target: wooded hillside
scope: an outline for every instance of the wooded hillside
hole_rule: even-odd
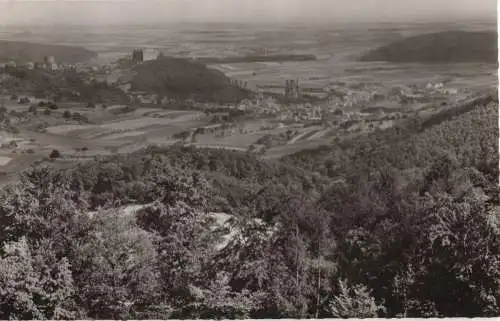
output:
[[[497,41],[497,32],[476,32],[454,31],[447,31],[438,33],[426,34],[407,38],[379,47],[364,54],[359,61],[382,61],[400,63],[455,63],[470,62],[497,63],[498,58]]]
[[[266,162],[244,153],[186,148],[151,148],[126,156],[102,157],[66,170],[38,167],[24,173],[19,182],[0,192],[0,319],[52,319],[283,318],[444,317],[491,317],[500,315],[500,242],[498,172],[498,105],[497,101],[423,127],[421,123],[364,138],[356,144],[333,145],[322,150],[308,151],[282,161]],[[138,207],[137,212],[129,211],[132,205]]]
[[[25,42],[0,40],[0,62],[6,62],[13,61],[17,63],[24,63],[33,62],[44,63],[44,58],[53,55],[57,63],[75,63],[87,61],[97,56],[98,54],[82,47],[33,43]]]

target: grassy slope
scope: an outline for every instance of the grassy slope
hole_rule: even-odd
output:
[[[497,37],[496,32],[479,32],[447,31],[410,37],[373,50],[368,52],[361,57],[359,61],[382,61],[402,63],[404,62],[425,63],[445,63],[478,62],[493,63],[497,62]]]
[[[97,56],[96,53],[81,47],[32,43],[12,41],[0,41],[0,62],[15,61],[16,63],[37,62],[44,63],[44,56],[54,56],[56,62],[73,63],[82,62]]]

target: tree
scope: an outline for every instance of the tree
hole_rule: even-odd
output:
[[[160,278],[159,283],[162,289],[163,301],[174,309],[178,309],[194,301],[190,290],[191,286],[199,287],[204,284],[202,276],[202,267],[209,261],[213,243],[210,231],[203,226],[200,212],[180,200],[176,205],[162,204],[158,202],[138,213],[138,224],[146,230],[158,234],[160,238],[157,245]]]
[[[71,114],[68,110],[64,111],[63,116],[63,117],[67,119],[71,118]]]
[[[154,306],[159,293],[158,283],[157,260],[154,236],[136,226],[134,217],[115,211],[107,214],[102,213],[98,214],[96,228],[88,233],[74,248],[74,267],[75,283],[78,289],[78,300],[91,318],[101,318],[112,319],[133,317],[147,312],[149,307]]]
[[[74,202],[76,193],[70,187],[66,176],[45,167],[24,172],[19,183],[9,187],[1,195],[0,216],[5,225],[2,224],[0,231],[0,243],[7,241],[15,241],[24,236],[35,243],[43,239],[49,239],[53,241],[53,248],[59,256],[68,256],[70,246],[77,234],[88,227],[87,216],[81,212],[86,206],[80,202]]]
[[[416,248],[420,249],[413,258],[414,266],[419,268],[415,271],[415,285],[412,289],[411,296],[419,302],[429,302],[433,304],[439,316],[455,317],[494,316],[500,313],[499,303],[500,271],[497,264],[500,260],[500,236],[498,228],[493,225],[492,217],[483,200],[466,197],[462,199],[456,199],[449,196],[441,196],[437,198],[429,198],[421,216],[422,222],[419,227],[420,237]],[[445,285],[449,290],[444,290]]]
[[[190,286],[190,291],[194,298],[192,302],[184,306],[178,311],[174,312],[173,317],[177,318],[210,319],[221,319],[225,318],[236,319],[242,319],[249,318],[253,312],[259,308],[260,302],[260,297],[261,293],[252,293],[245,290],[241,292],[234,292],[228,284],[229,278],[226,273],[217,273],[215,280],[210,282],[207,288],[202,288],[194,286]]]
[[[39,242],[38,249],[33,253],[26,238],[22,238],[18,241],[6,244],[3,250],[4,254],[0,259],[0,317],[7,319],[70,319],[75,318],[76,312],[71,310],[74,306],[72,299],[74,292],[73,281],[69,264],[67,258],[57,259],[50,245],[50,241],[46,240]]]
[[[32,257],[26,239],[23,239],[18,242],[10,243],[6,244],[3,250],[4,254],[0,260],[0,314],[3,319],[41,319],[46,317],[43,313],[37,306],[35,302],[34,293],[37,286],[37,282],[38,276],[32,265]],[[23,280],[19,283],[17,280]]]
[[[339,280],[339,294],[333,297],[330,303],[330,308],[332,316],[336,318],[373,318],[377,317],[380,307],[375,303],[375,299],[370,294],[370,292],[365,285],[355,285],[353,286],[349,285],[347,281]]]
[[[56,149],[54,149],[50,154],[49,156],[51,159],[60,158],[62,156],[60,152]]]

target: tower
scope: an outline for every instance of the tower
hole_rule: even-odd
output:
[[[144,54],[142,49],[134,49],[132,55],[132,63],[135,64],[139,64],[143,62],[144,60]]]

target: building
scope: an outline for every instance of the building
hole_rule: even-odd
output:
[[[144,60],[144,51],[141,49],[134,49],[132,55],[132,64],[141,64]]]
[[[159,55],[159,50],[155,49],[147,49],[143,51],[143,61],[149,61],[158,59]]]
[[[298,78],[295,82],[295,80],[286,80],[285,89],[285,97],[290,98],[296,99],[300,97],[301,95],[301,88]]]
[[[50,68],[52,65],[56,64],[56,60],[55,60],[54,56],[45,56],[44,59],[44,64]]]

